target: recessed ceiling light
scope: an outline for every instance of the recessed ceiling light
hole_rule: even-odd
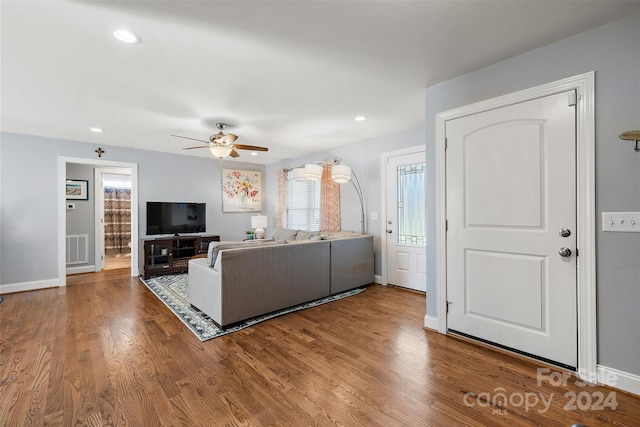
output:
[[[109,31],[115,38],[125,43],[132,44],[141,43],[141,37],[137,34],[129,30],[121,28],[111,28]]]
[[[104,129],[99,128],[95,127],[90,127],[92,128],[88,128],[93,132],[97,133],[101,133],[105,132]]]
[[[255,156],[259,155],[258,154],[257,152],[251,152],[250,155]]]
[[[364,116],[357,116],[356,118],[355,116],[355,121],[365,121],[366,119],[366,117]]]

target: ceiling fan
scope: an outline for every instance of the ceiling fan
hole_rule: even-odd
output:
[[[203,142],[208,145],[189,147],[183,149],[190,149],[209,148],[213,155],[219,158],[223,158],[228,156],[233,157],[239,157],[239,153],[235,149],[267,152],[268,148],[257,146],[234,144],[234,143],[239,137],[231,133],[224,134],[222,131],[228,125],[225,123],[216,123],[216,126],[219,131],[218,133],[210,136],[208,141],[188,137],[177,135],[170,135],[175,137],[192,140]]]

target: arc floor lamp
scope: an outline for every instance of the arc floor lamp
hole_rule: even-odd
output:
[[[322,164],[327,164],[331,165],[331,176],[333,181],[340,184],[351,182],[358,196],[361,208],[361,233],[366,235],[366,221],[363,195],[359,180],[357,176],[350,166],[341,163],[341,159],[334,159],[328,162],[318,162],[291,169],[289,171],[289,178],[297,181],[320,180],[322,175]]]
[[[366,235],[366,221],[363,196],[361,187],[357,176],[350,166],[343,164],[341,164],[339,160],[334,160],[333,162],[331,174],[332,174],[332,178],[336,183],[343,184],[347,182],[351,182],[355,189],[359,199],[361,207],[361,233]]]

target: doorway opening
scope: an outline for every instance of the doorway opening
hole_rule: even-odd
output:
[[[132,245],[131,222],[132,213],[131,208],[131,174],[129,169],[113,168],[101,168],[96,170],[96,182],[100,181],[101,187],[102,209],[96,209],[96,224],[102,227],[101,232],[102,246],[103,250],[99,255],[104,260],[102,270],[109,270],[127,268],[131,268],[131,249]]]
[[[102,214],[104,202],[104,197],[95,197],[96,194],[102,195],[102,179],[96,177],[98,169],[115,168],[126,171],[130,175],[131,184],[130,215],[131,219],[130,232],[130,273],[132,277],[138,276],[138,214],[137,164],[97,159],[91,159],[59,156],[58,161],[58,186],[59,190],[58,197],[59,202],[58,209],[58,286],[66,286],[67,264],[67,206],[66,195],[67,165],[81,165],[93,167],[96,171],[93,175],[93,182],[89,184],[94,188],[93,198],[95,207],[93,217],[97,217],[98,213]],[[102,255],[105,243],[103,235],[103,219],[90,218],[94,225],[87,228],[92,236],[94,243],[94,259],[88,258],[95,264],[90,267],[95,271],[102,271],[104,258]]]

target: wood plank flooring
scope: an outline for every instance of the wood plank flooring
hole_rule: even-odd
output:
[[[277,318],[203,344],[136,278],[128,278],[128,269],[69,276],[67,287],[6,295],[0,307],[0,426],[342,426],[569,426],[573,424],[640,426],[640,397],[607,387],[582,386],[572,377],[562,384],[561,371],[552,368],[537,385],[537,370],[545,365],[460,339],[422,329],[426,296],[397,288],[373,285],[359,295]],[[616,409],[602,408],[606,396],[615,398]],[[573,403],[578,409],[564,408]]]
[[[110,270],[126,268],[131,269],[131,253],[126,254],[113,254],[105,255],[104,261],[104,265],[103,270]]]

